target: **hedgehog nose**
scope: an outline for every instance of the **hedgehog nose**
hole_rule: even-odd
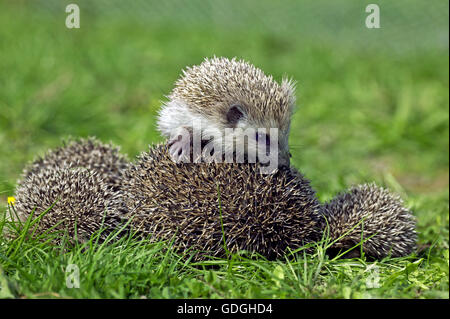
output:
[[[288,168],[290,165],[290,156],[288,153],[287,155],[283,154],[279,154],[278,159],[278,168]]]

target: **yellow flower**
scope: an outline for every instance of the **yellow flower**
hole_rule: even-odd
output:
[[[14,205],[15,201],[15,197],[11,196],[7,198],[7,199],[9,205]]]

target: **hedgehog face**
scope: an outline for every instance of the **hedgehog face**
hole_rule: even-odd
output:
[[[227,131],[231,134],[234,144],[222,142],[225,153],[234,152],[239,156],[251,156],[251,154],[256,154],[257,161],[266,164],[270,161],[276,160],[278,167],[289,166],[290,160],[290,155],[288,143],[290,125],[290,119],[287,124],[279,121],[279,123],[270,118],[255,119],[250,116],[248,111],[250,108],[236,103],[231,106],[226,114],[227,120],[225,127],[225,138],[228,137]]]
[[[261,70],[244,61],[229,60],[225,58],[214,58],[205,60],[202,64],[188,68],[183,72],[183,76],[177,81],[174,89],[169,97],[170,101],[161,109],[158,126],[161,132],[169,138],[178,127],[195,127],[194,122],[201,124],[202,134],[208,136],[224,135],[225,129],[239,129],[243,130],[252,129],[256,132],[251,136],[247,134],[246,143],[247,150],[252,150],[261,144],[261,139],[270,140],[272,144],[274,139],[269,135],[270,129],[275,129],[279,132],[275,143],[279,156],[279,164],[284,165],[289,163],[288,139],[292,110],[295,103],[294,83],[284,79],[280,85],[270,76],[265,75]],[[232,135],[235,142],[243,139],[242,133],[238,130]],[[221,143],[226,151],[230,146],[222,139]],[[257,133],[258,129],[267,131]],[[267,144],[263,141],[263,145]]]

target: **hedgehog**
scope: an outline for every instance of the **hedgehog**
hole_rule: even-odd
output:
[[[60,166],[47,166],[43,169],[30,171],[26,178],[16,189],[14,209],[19,220],[23,224],[32,213],[34,218],[40,218],[33,230],[36,234],[43,234],[47,232],[60,232],[67,231],[69,242],[77,241],[83,242],[89,239],[96,231],[103,230],[99,236],[103,239],[121,225],[120,209],[122,193],[113,190],[97,171],[92,171],[78,167],[74,168],[67,165]],[[60,243],[62,236],[56,236],[54,242]]]
[[[39,157],[26,167],[24,169],[18,182],[19,185],[30,176],[48,168],[67,166],[71,168],[79,167],[88,169],[97,172],[109,186],[115,190],[119,188],[123,174],[129,163],[128,157],[120,152],[120,148],[111,143],[107,144],[103,143],[94,137],[90,137],[86,139],[80,138],[76,139],[70,138],[66,141],[64,141],[62,146],[47,152],[43,157]]]
[[[327,231],[332,242],[330,254],[349,251],[345,257],[360,257],[361,247],[357,245],[362,242],[362,250],[366,256],[377,259],[381,259],[387,256],[399,257],[411,254],[416,248],[417,235],[415,229],[416,224],[414,216],[404,205],[400,197],[373,183],[355,186],[337,196],[322,206],[322,211],[327,223]]]
[[[206,59],[199,65],[187,68],[176,82],[173,90],[159,112],[157,124],[161,134],[169,139],[170,152],[172,159],[178,162],[190,162],[194,158],[210,161],[258,162],[268,164],[274,162],[276,167],[289,166],[290,160],[288,141],[290,126],[290,120],[296,100],[295,93],[295,84],[292,80],[285,78],[279,83],[259,69],[247,62],[240,60],[214,57],[210,59]],[[197,137],[199,148],[193,145]]]
[[[258,253],[267,258],[272,259],[282,256],[287,247],[297,248],[321,239],[321,226],[320,204],[308,180],[300,173],[292,168],[283,168],[272,174],[263,174],[259,172],[260,163],[173,163],[170,153],[170,147],[166,144],[159,144],[139,156],[136,162],[127,170],[124,188],[124,200],[128,218],[131,226],[137,233],[157,241],[173,241],[173,246],[176,251],[192,251],[195,259],[201,259],[207,256],[225,257],[228,252],[234,253],[242,250]]]
[[[62,146],[49,151],[44,157],[39,157],[24,168],[16,187],[14,208],[17,214],[19,221],[24,222],[33,211],[35,217],[44,212],[42,219],[38,225],[38,233],[61,223],[55,230],[68,229],[70,238],[88,238],[103,222],[106,229],[114,230],[120,221],[121,210],[120,203],[123,174],[129,164],[127,157],[119,152],[119,148],[111,144],[105,144],[93,137],[86,139],[69,140]],[[74,234],[75,222],[78,229],[78,234]],[[9,220],[15,220],[17,216],[9,216]],[[101,235],[107,235],[106,231]]]

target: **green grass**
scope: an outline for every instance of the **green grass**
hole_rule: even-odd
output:
[[[84,15],[80,30],[66,30],[60,16],[13,3],[0,2],[0,210],[6,209],[6,198],[14,193],[15,183],[25,164],[69,136],[97,136],[102,140],[117,143],[132,158],[153,142],[162,141],[155,128],[155,114],[184,66],[199,63],[205,56],[238,56],[250,61],[278,79],[287,74],[298,81],[298,110],[293,118],[290,141],[293,164],[310,179],[321,200],[327,200],[353,184],[374,181],[399,193],[417,217],[420,251],[406,258],[389,258],[375,262],[362,259],[331,259],[326,256],[323,242],[310,254],[301,253],[276,261],[235,256],[231,261],[217,260],[194,263],[174,254],[168,244],[125,238],[103,245],[96,243],[96,238],[84,245],[61,247],[23,234],[13,241],[0,236],[0,297],[137,298],[372,298],[449,298],[449,197],[448,48],[429,48],[398,52],[330,43],[312,38],[260,31],[256,28],[244,29],[242,25],[230,28],[212,25],[164,23],[103,16],[99,14]],[[80,271],[80,289],[66,288],[66,266],[76,264]],[[378,271],[380,288],[370,288]]]
[[[14,239],[3,245],[1,255],[3,272],[0,276],[1,289],[0,297],[55,298],[282,298],[396,298],[401,297],[446,298],[448,294],[448,250],[444,251],[442,256],[436,255],[435,246],[419,254],[401,258],[387,258],[375,262],[362,259],[351,259],[329,258],[325,253],[330,242],[325,239],[312,246],[314,252],[306,254],[303,249],[287,254],[282,260],[268,261],[262,257],[237,254],[231,255],[229,260],[211,259],[199,262],[191,262],[189,253],[183,256],[176,255],[170,248],[170,243],[164,242],[153,243],[148,240],[138,240],[130,236],[117,239],[116,234],[110,235],[104,244],[98,241],[99,233],[93,235],[89,241],[83,244],[69,245],[66,241],[56,247],[48,242],[55,236],[47,235],[34,238],[22,230]],[[68,270],[69,265],[77,265],[79,272],[80,288],[68,288],[65,283],[72,272]],[[2,222],[0,228],[11,227]]]

